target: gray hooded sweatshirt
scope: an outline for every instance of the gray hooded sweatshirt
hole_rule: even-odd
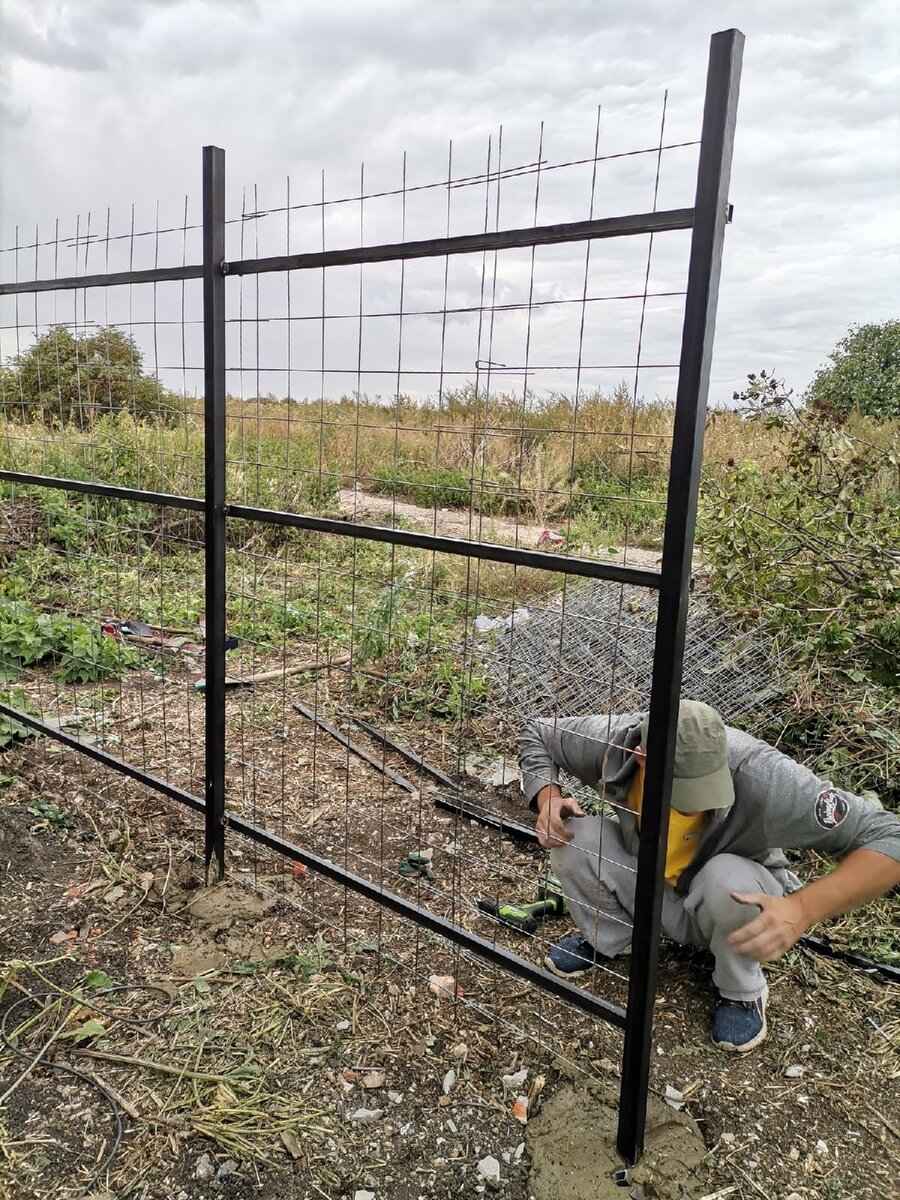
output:
[[[680,876],[676,890],[685,893],[698,870],[714,855],[728,853],[751,859],[773,869],[788,865],[782,849],[815,849],[835,858],[864,847],[900,861],[900,819],[859,797],[833,786],[767,743],[727,726],[728,765],[734,782],[735,802],[729,809],[712,810],[692,864]],[[525,724],[520,741],[523,790],[532,809],[536,809],[536,794],[544,787],[559,780],[560,769],[593,788],[615,811],[626,850],[636,855],[639,844],[634,815],[627,806],[627,794],[636,763],[633,752],[639,744],[642,713],[533,720]]]

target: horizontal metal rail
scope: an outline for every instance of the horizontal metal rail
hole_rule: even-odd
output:
[[[158,268],[27,281],[0,283],[0,295],[27,294],[51,291],[62,291],[87,288],[123,286],[134,284],[168,282],[202,278],[203,272],[202,264],[165,268]]]
[[[225,823],[233,831],[291,860],[299,862],[334,882],[382,905],[462,948],[623,1029],[626,1015],[623,1009],[591,993],[567,983],[497,945],[411,902],[400,896],[270,832],[234,816],[228,816]],[[1,714],[61,743],[68,748],[86,756],[200,813],[206,812],[203,799],[129,764],[6,703],[0,702]]]
[[[204,499],[175,494],[146,491],[92,482],[67,479],[0,469],[0,480],[30,486],[45,487],[91,495],[120,499],[136,503],[198,511],[204,511]]]
[[[191,793],[146,772],[74,736],[47,724],[39,718],[0,701],[0,714],[55,740],[67,747],[94,760],[107,767],[118,772],[199,812],[203,812],[205,808],[204,801]]]
[[[371,881],[367,880],[240,818],[229,816],[227,820],[228,828],[279,854],[302,864],[340,885],[345,886],[425,928],[443,938],[595,1016],[599,1017],[620,1028],[624,1028],[626,1014],[622,1008],[592,993],[572,985],[497,945],[417,905]]]
[[[691,229],[693,222],[693,208],[680,209],[549,225],[372,246],[243,260],[223,264],[227,275],[243,275],[397,261],[490,251]]]
[[[692,229],[693,208],[672,210],[442,238],[225,262],[220,267],[226,275],[244,275],[396,261],[499,250]],[[15,282],[0,283],[0,296],[197,279],[203,276],[202,263],[181,266]]]
[[[230,518],[292,527],[460,556],[470,557],[582,577],[594,578],[652,588],[659,588],[660,572],[655,570],[496,544],[369,525],[336,518],[330,518],[265,509],[242,505],[226,505],[226,515]],[[0,480],[30,486],[48,487],[85,494],[121,499],[131,502],[203,512],[205,502],[199,498],[19,472],[0,470]]]
[[[601,579],[651,588],[659,588],[660,571],[570,556],[505,546],[494,543],[373,526],[341,519],[291,513],[242,505],[228,504],[226,511],[230,518],[285,526],[442,553],[556,572],[560,574]]]

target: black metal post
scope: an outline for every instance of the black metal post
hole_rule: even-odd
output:
[[[712,35],[699,160],[668,493],[650,705],[650,719],[641,825],[631,967],[625,1030],[617,1150],[628,1162],[636,1162],[643,1150],[652,1037],[664,871],[677,717],[682,675],[690,567],[693,547],[707,399],[724,234],[728,213],[728,193],[744,37],[738,30],[729,30]]]
[[[225,366],[225,157],[223,149],[208,145],[203,148],[203,299],[205,398],[205,598],[206,611],[205,828],[205,861],[208,878],[215,857],[217,878],[224,877],[225,762]]]

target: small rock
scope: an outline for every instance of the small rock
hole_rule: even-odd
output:
[[[514,1159],[516,1162],[520,1161],[525,1151],[525,1142],[520,1142],[517,1146],[514,1153]]]
[[[798,1094],[796,1097],[796,1102],[801,1105],[806,1106],[809,1102],[809,1097],[806,1095]]]
[[[800,1157],[800,1151],[796,1146],[792,1146],[789,1151],[788,1156],[791,1160],[795,1162],[799,1161]]]
[[[388,1091],[387,1095],[391,1102],[397,1105],[401,1104],[403,1099],[403,1095],[396,1091]]]
[[[374,1192],[363,1189],[357,1189],[354,1194],[354,1200],[376,1200],[376,1196]]]
[[[450,1052],[451,1056],[459,1062],[463,1062],[466,1060],[468,1053],[468,1047],[466,1043],[462,1042],[453,1047]]]
[[[809,1043],[801,1045],[801,1053],[809,1053],[812,1047]]]
[[[724,1145],[730,1145],[734,1144],[735,1140],[735,1134],[731,1132],[726,1132],[721,1135],[720,1140]]]
[[[208,1153],[204,1153],[198,1158],[194,1172],[194,1177],[201,1181],[209,1181],[216,1175],[216,1168]]]
[[[463,996],[463,991],[457,984],[453,976],[447,975],[430,975],[428,982],[428,990],[434,995],[443,1000],[451,999]]]
[[[524,1126],[528,1123],[529,1102],[527,1096],[520,1094],[516,1099],[512,1107],[511,1112],[512,1117]]]
[[[499,1162],[494,1156],[487,1156],[478,1161],[477,1166],[477,1171],[480,1178],[493,1187],[498,1187],[501,1179]]]
[[[351,1028],[351,1024],[349,1020],[344,1019],[336,1023],[335,1027],[337,1031],[341,1031],[341,1032],[349,1030]]]
[[[814,1151],[817,1156],[825,1156],[830,1152],[827,1144],[823,1139],[819,1139],[815,1144]]]
[[[449,1095],[456,1083],[456,1074],[455,1070],[451,1068],[446,1073],[442,1082],[442,1090],[444,1095]]]
[[[795,1079],[800,1078],[804,1075],[805,1069],[802,1065],[797,1064],[793,1065],[790,1065],[785,1069],[784,1074],[785,1077]]]
[[[793,1192],[786,1196],[784,1200],[803,1200],[803,1198],[798,1192]]]
[[[503,1151],[500,1156],[505,1164],[510,1165],[512,1160],[512,1156],[510,1151]]]
[[[512,1091],[518,1093],[524,1085],[527,1078],[528,1072],[527,1068],[523,1068],[516,1072],[502,1075],[501,1078],[503,1086],[504,1094],[508,1091]]]
[[[220,1165],[216,1173],[216,1178],[221,1180],[227,1177],[236,1170],[237,1170],[238,1164],[235,1160],[229,1159]]]
[[[351,1114],[350,1121],[361,1124],[373,1123],[379,1120],[383,1115],[384,1109],[371,1109],[360,1107]]]
[[[445,1123],[447,1130],[453,1134],[458,1134],[458,1128],[456,1124],[452,1119],[448,1118]]]
[[[368,1089],[375,1089],[380,1088],[384,1085],[385,1077],[384,1072],[380,1071],[372,1071],[363,1075],[361,1082],[363,1088]]]
[[[677,1111],[681,1111],[685,1105],[684,1097],[682,1092],[672,1086],[667,1084],[665,1088],[665,1103]]]

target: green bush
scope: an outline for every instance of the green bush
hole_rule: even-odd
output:
[[[41,422],[62,427],[71,424],[82,429],[90,428],[105,414],[128,412],[138,419],[150,419],[167,423],[184,418],[184,405],[180,398],[174,397],[152,376],[144,373],[142,355],[134,339],[116,328],[99,328],[91,332],[74,333],[66,326],[56,326],[36,338],[33,345],[13,359],[0,373],[0,400],[6,419]]]
[[[58,677],[65,682],[90,682],[119,675],[124,668],[140,665],[139,651],[103,634],[82,623],[58,614],[41,613],[23,602],[0,598],[0,673],[6,681],[17,678],[24,668],[52,658],[58,665]]]
[[[600,529],[608,541],[617,542],[627,537],[629,541],[661,539],[663,533],[666,497],[664,482],[646,474],[634,475],[631,479],[615,476],[602,463],[592,462],[588,464],[576,464],[575,474],[577,485],[574,507],[577,516],[590,519],[592,524],[597,526],[596,540]]]
[[[891,320],[880,324],[872,323],[851,327],[829,356],[831,365],[820,368],[808,389],[805,398],[810,406],[820,409],[826,414],[845,416],[854,411],[881,421],[900,418],[900,320]]]
[[[795,702],[786,727],[777,730],[783,745],[799,749],[811,764],[826,773],[838,762],[848,783],[882,792],[884,802],[899,803],[900,736],[896,719],[900,633],[900,559],[895,548],[900,519],[900,493],[895,489],[900,450],[896,435],[882,449],[871,440],[854,438],[825,408],[799,408],[779,380],[763,371],[738,398],[747,405],[746,420],[764,422],[781,433],[781,467],[764,473],[754,461],[735,462],[729,470],[704,479],[697,533],[710,589],[720,604],[746,627],[769,634],[797,679]]]

